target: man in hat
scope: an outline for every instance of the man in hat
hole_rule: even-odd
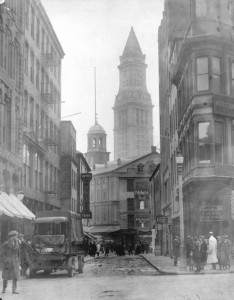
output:
[[[19,256],[19,241],[17,237],[19,232],[15,231],[11,231],[8,235],[9,239],[2,245],[1,253],[1,257],[3,264],[2,274],[3,282],[3,288],[2,292],[5,293],[6,291],[8,280],[13,280],[12,287],[12,293],[14,294],[18,294],[17,290],[16,292],[17,286],[17,281],[19,277],[20,273]]]
[[[180,251],[180,243],[179,236],[176,236],[173,243],[173,247],[174,259],[174,266],[177,266],[177,263]]]
[[[21,270],[21,274],[22,276],[26,276],[26,272],[31,262],[32,249],[28,242],[25,239],[23,234],[21,232],[18,236],[19,241],[20,245],[19,254]]]
[[[215,270],[216,268],[216,263],[218,263],[217,254],[217,240],[214,238],[213,233],[214,232],[209,232],[209,236],[210,236],[209,240],[208,249],[207,264],[211,264],[212,265],[212,269]]]

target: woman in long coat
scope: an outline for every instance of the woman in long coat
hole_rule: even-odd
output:
[[[211,264],[213,270],[216,269],[216,263],[218,262],[217,255],[217,240],[214,238],[213,233],[214,232],[210,232],[209,234],[210,236],[209,240],[208,249],[207,264]]]
[[[7,286],[8,280],[13,280],[12,289],[12,293],[14,294],[18,294],[17,290],[16,292],[17,286],[17,281],[19,278],[20,274],[19,253],[19,241],[17,237],[18,233],[17,231],[12,231],[8,234],[9,238],[2,246],[1,251],[1,257],[3,264],[2,274],[3,282],[3,291],[1,292],[5,293]]]
[[[206,265],[207,255],[207,246],[206,242],[204,238],[204,236],[200,236],[199,251],[200,261],[200,265],[201,269],[204,269],[205,263]]]

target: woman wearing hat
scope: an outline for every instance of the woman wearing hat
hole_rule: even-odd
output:
[[[20,273],[19,256],[19,241],[17,237],[19,232],[15,231],[11,231],[8,235],[9,239],[2,245],[1,253],[1,257],[3,264],[2,274],[3,282],[3,288],[2,292],[5,293],[6,291],[8,280],[13,280],[12,287],[12,293],[14,294],[18,294],[17,290],[16,292],[17,286],[17,281],[19,277]]]

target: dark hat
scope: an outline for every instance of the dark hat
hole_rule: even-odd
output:
[[[18,232],[16,231],[11,231],[8,233],[8,237],[17,236],[18,234]]]

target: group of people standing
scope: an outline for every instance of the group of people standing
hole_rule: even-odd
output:
[[[209,239],[206,240],[202,235],[198,237],[187,236],[185,247],[187,263],[187,268],[191,271],[195,270],[195,272],[200,272],[198,271],[204,270],[204,266],[207,264],[211,264],[214,271],[218,263],[220,269],[225,269],[230,268],[231,262],[231,243],[227,235],[221,236],[217,236],[217,239],[214,237],[213,232],[209,232]],[[180,245],[180,241],[178,236],[176,236],[173,247],[174,249],[174,265],[176,266],[179,255]]]

